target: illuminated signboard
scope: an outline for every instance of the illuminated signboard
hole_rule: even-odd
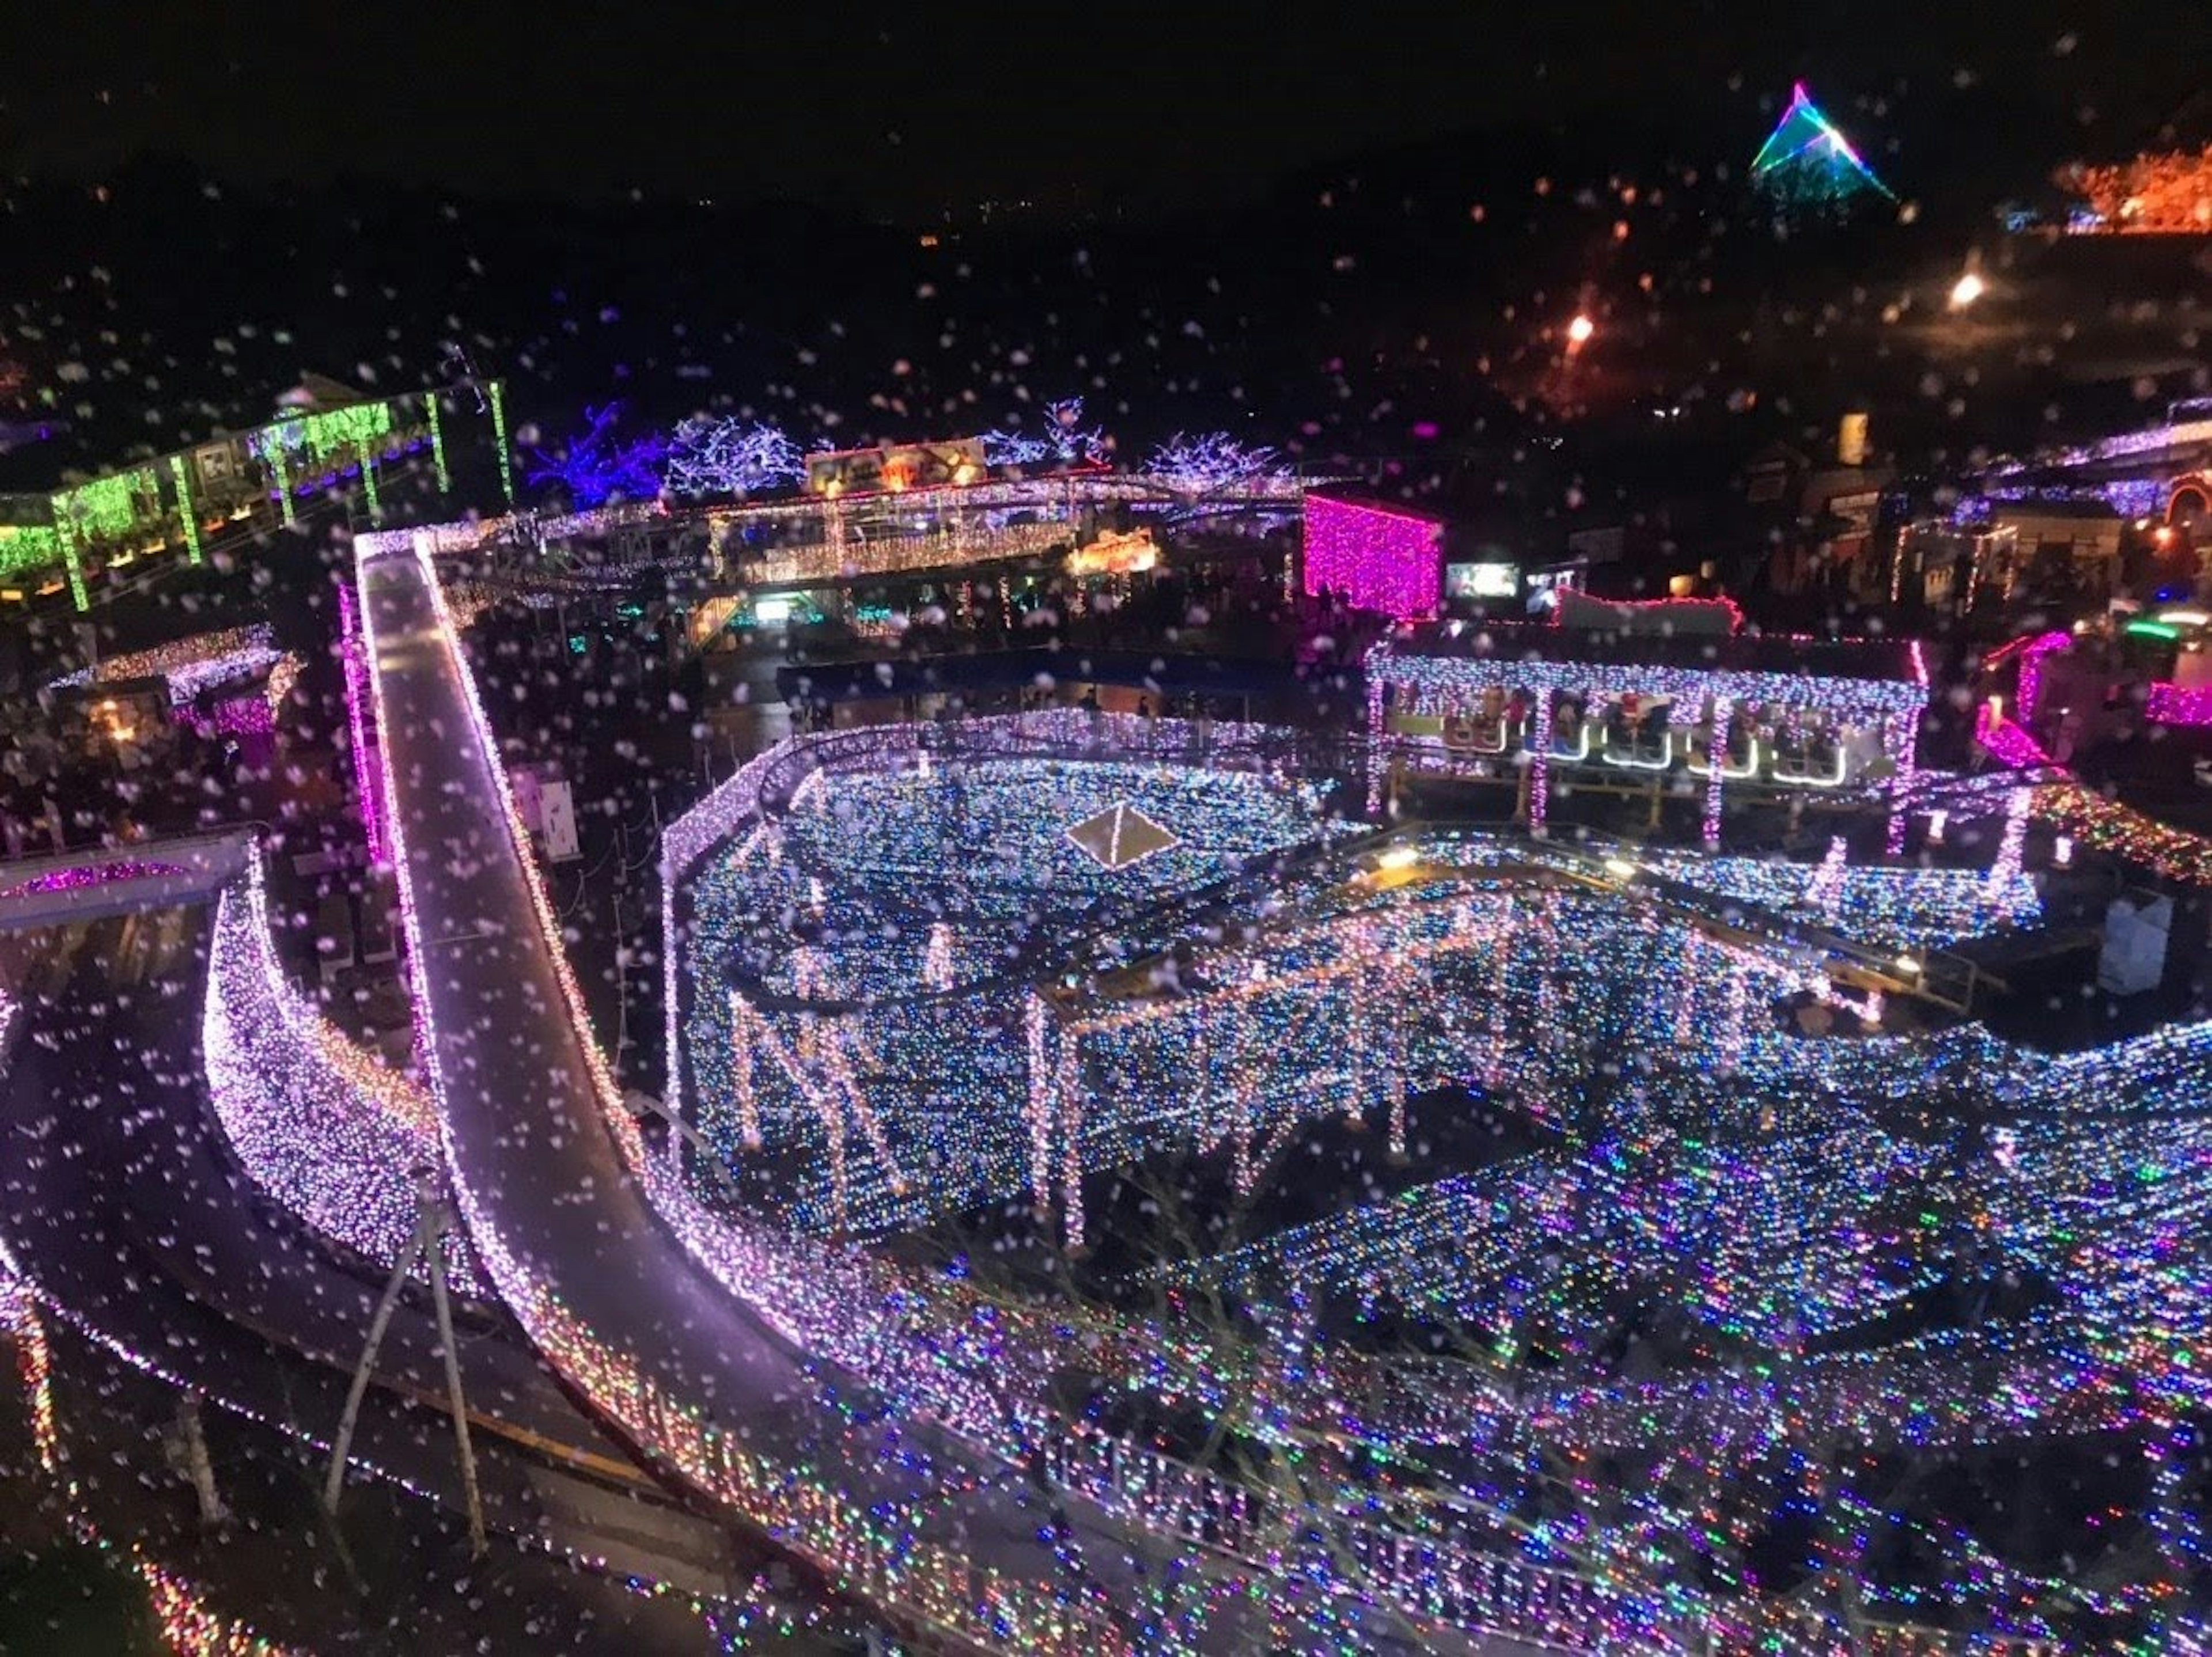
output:
[[[988,466],[981,438],[817,453],[806,457],[808,492],[828,496],[967,485],[982,480]]]
[[[1445,568],[1447,597],[1455,599],[1510,598],[1517,594],[1519,584],[1517,567],[1510,562],[1483,561],[1448,564]]]
[[[1156,568],[1159,554],[1149,527],[1124,534],[1107,531],[1096,541],[1071,553],[1068,561],[1069,574],[1079,576],[1139,574]]]
[[[1859,491],[1831,497],[1827,503],[1827,513],[1844,524],[1844,534],[1863,535],[1870,533],[1875,526],[1881,500],[1880,491]]]

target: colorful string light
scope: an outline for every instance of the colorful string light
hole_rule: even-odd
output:
[[[411,1169],[439,1160],[431,1102],[420,1088],[382,1065],[334,1031],[290,986],[271,950],[258,855],[244,884],[226,889],[217,899],[202,1038],[210,1096],[225,1137],[253,1180],[317,1230],[381,1264],[390,1265],[412,1241],[418,1209]],[[460,1238],[447,1238],[447,1274],[461,1291],[481,1297],[489,1291]]]
[[[2212,725],[2212,686],[2184,687],[2168,682],[2154,682],[2148,687],[2143,714],[2150,721],[2162,725],[2198,727]]]
[[[1274,449],[1246,444],[1225,432],[1216,432],[1193,438],[1180,434],[1155,449],[1144,464],[1139,475],[1176,496],[1193,499],[1218,495],[1225,492],[1285,488],[1296,492],[1296,478],[1290,469],[1280,464]]]
[[[0,899],[86,889],[111,883],[185,876],[191,872],[180,865],[140,859],[122,860],[76,865],[42,873],[0,889]],[[0,1035],[4,1035],[4,1024],[0,1023]]]
[[[1706,1308],[1717,1333],[1732,1339],[1800,1340],[1874,1317],[1936,1281],[1927,1259],[1899,1272],[1888,1264],[1882,1235],[1860,1217],[1886,1189],[1909,1193],[1926,1171],[1920,1152],[1868,1126],[1842,1134],[1832,1122],[1837,1097],[1909,1097],[1923,1085],[1907,1078],[1966,1061],[1984,1074],[2013,1076],[2016,1096],[2078,1098],[2112,1089],[2075,1064],[2054,1065],[2039,1083],[2028,1059],[1986,1044],[1933,1051],[1910,1042],[1826,1044],[1759,1033],[1747,1010],[1808,981],[1772,962],[1704,945],[1722,975],[1716,1006],[1730,1009],[1711,1039],[1700,1035],[1683,1061],[1731,1079],[1747,1101],[1796,1096],[1832,1102],[1805,1111],[1797,1140],[1760,1138],[1758,1162],[1708,1148],[1688,1165],[1717,1205],[1712,1230],[1691,1233],[1674,1161],[1654,1162],[1656,1207],[1639,1209],[1640,1198],[1603,1187],[1583,1202],[1618,1215],[1647,1263],[1610,1268],[1634,1275],[1681,1254],[1710,1261],[1714,1275],[1691,1281],[1690,1308]],[[1030,1083],[993,1083],[984,1091],[1027,1100],[993,1155],[1005,1169],[1000,1189],[1037,1186],[1077,1213],[1080,1181],[1060,1172],[1069,1148],[1115,1119],[1114,1076],[1129,1069],[1152,1077],[1137,1098],[1189,1094],[1194,1053],[1235,1054],[1241,1038],[1285,1077],[1261,1096],[1205,1082],[1190,1108],[1243,1134],[1246,1163],[1284,1105],[1310,1118],[1372,1100],[1355,1085],[1340,1093],[1326,1078],[1364,1070],[1407,1079],[1433,1073],[1419,1053],[1389,1053],[1389,1022],[1368,1013],[1376,1034],[1347,1041],[1344,1025],[1299,1015],[1281,1024],[1264,1013],[1270,994],[1287,1007],[1309,986],[1336,977],[1322,962],[1301,958],[1245,987],[1234,973],[1236,1011],[1206,1034],[1120,1059],[1100,1049],[1086,1057],[1081,1109],[1072,1109],[1064,1026],[1034,997],[1018,1022],[1030,1032],[1019,1051]],[[726,811],[722,825],[747,824],[732,862],[775,883],[732,912],[814,902],[817,885],[830,896],[823,912],[854,923],[834,930],[853,945],[809,944],[791,964],[788,992],[828,998],[863,1022],[850,1050],[872,1054],[884,1072],[913,1074],[914,1055],[884,1062],[911,1014],[898,1004],[927,974],[927,926],[914,927],[915,957],[898,965],[882,960],[884,917],[867,913],[868,892],[932,861],[927,851],[900,852],[878,867],[864,841],[838,825],[883,819],[880,790],[895,786],[923,800],[928,790],[961,786],[953,766],[922,777],[904,735],[848,733],[859,770],[836,771],[837,754],[817,756],[786,816],[769,823],[766,765],[751,775],[751,805]],[[2039,1422],[2113,1420],[2102,1382],[2063,1345],[2045,1351],[2027,1324],[1996,1340],[1939,1337],[1888,1348],[1873,1357],[1805,1363],[1802,1384],[1808,1404],[1877,1442],[2018,1431]],[[1722,899],[1805,907],[1869,943],[1918,945],[1975,933],[2035,912],[2034,888],[2001,846],[1997,871],[1855,870],[1833,855],[1813,871],[1745,859],[1674,858],[1662,872],[1698,880]],[[1655,1411],[1684,1411],[1675,1429],[1686,1435],[1710,1429],[1711,1419],[1772,1420],[1771,1396],[1756,1387],[1735,1395],[1703,1380],[1684,1384],[1679,1406],[1646,1387],[1619,1397],[1567,1389],[1522,1411],[1550,1433],[1631,1444],[1649,1435]],[[1548,921],[1553,960],[1590,962],[1591,982],[1575,994],[1578,1006],[1598,1005],[1619,980],[1643,981],[1669,998],[1668,1023],[1697,1031],[1705,1019],[1681,1020],[1709,992],[1682,994],[1686,962],[1629,964],[1647,932],[1592,913],[1583,923],[1616,929],[1603,938],[1567,937],[1568,911]],[[2106,1058],[2142,1073],[2124,1096],[2142,1098],[2142,1076],[2205,1062],[2200,1035],[2149,1053],[2136,1049]],[[1532,1107],[1577,1067],[1528,1069],[1507,1060],[1514,1042],[1500,1035],[1486,1079],[1494,1087],[1516,1073]],[[1458,1258],[1427,1237],[1393,1253],[1379,1281],[1415,1283],[1419,1266]],[[1555,980],[1559,967],[1482,981],[1475,1003],[1512,1005],[1530,980],[1541,987]],[[1188,985],[1179,1012],[1133,1011],[1115,1028],[1152,1032],[1191,1017]],[[1424,845],[1420,857],[1476,867],[1498,852]],[[792,1109],[767,1113],[756,1126],[782,1138],[818,1114]],[[1992,1391],[1974,1363],[2005,1352],[2015,1379]],[[1521,1218],[1501,1218],[1503,1231],[1516,1238],[1578,1238]],[[848,865],[858,851],[865,884],[852,892],[820,871]],[[1845,1066],[1811,1086],[1790,1076],[1816,1060]],[[1407,938],[1352,958],[1405,964]],[[1530,1172],[1530,1193],[1550,1197],[1563,1172]],[[1978,1375],[1978,1397],[1945,1391],[1944,1378]],[[1370,967],[1340,974],[1346,983],[1390,983]],[[991,932],[962,923],[971,947],[989,952]],[[1549,1120],[1570,1120],[1573,1106],[1565,1098],[1540,1108]],[[1140,1150],[1101,1144],[1097,1157],[1110,1164]],[[988,1061],[973,1052],[933,1063],[973,1069]],[[695,1075],[720,1074],[713,1059],[701,1069],[697,1041],[689,1041]],[[1531,1031],[1558,1027],[1540,1005],[1528,1016]],[[1754,1114],[1742,1119],[1765,1136],[1785,1131]],[[1707,1038],[1720,1043],[1719,1061],[1698,1060]],[[1108,1029],[1094,1023],[1075,1032],[1095,1045]],[[1134,1114],[1156,1122],[1158,1105],[1139,1102]],[[952,813],[940,804],[939,834],[952,835]],[[1464,1235],[1466,1219],[1443,1222],[1443,1235]],[[887,1095],[878,1107],[893,1135],[892,1102]],[[1443,957],[1466,953],[1446,932]],[[1451,986],[1455,974],[1431,971],[1431,982]],[[2025,821],[2014,790],[2009,821]],[[1700,1088],[1704,1109],[1722,1102]],[[1345,1259],[1340,1240],[1322,1257]],[[1832,1207],[1808,1206],[1808,1190]],[[693,844],[683,848],[685,866],[699,853]],[[1486,1407],[1505,1414],[1493,1393]],[[1806,1298],[1808,1280],[1824,1293]],[[818,814],[823,830],[803,826]]]
[[[664,481],[668,492],[684,497],[745,495],[798,481],[805,476],[805,457],[787,434],[764,422],[746,422],[732,416],[696,416],[680,423],[672,433],[666,450]]]
[[[195,635],[149,649],[106,658],[94,667],[81,669],[52,680],[52,688],[89,686],[153,678],[164,680],[172,704],[185,705],[209,691],[225,685],[270,674],[288,657],[274,645],[270,628],[264,622],[215,633]]]
[[[516,500],[513,471],[513,454],[508,439],[503,382],[494,379],[488,385],[487,393],[493,421],[495,452],[503,497],[510,512],[514,509]]]

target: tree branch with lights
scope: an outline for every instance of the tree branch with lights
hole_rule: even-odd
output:
[[[1106,460],[1110,446],[1101,428],[1084,425],[1085,402],[1079,396],[1048,402],[1044,408],[1044,426],[1042,436],[1031,436],[1018,432],[995,428],[981,434],[988,464],[995,466],[1027,466],[1049,461],[1068,465],[1097,464]]]
[[[684,496],[744,495],[804,476],[805,459],[796,444],[779,428],[764,422],[747,422],[733,417],[698,415],[678,425],[665,449],[664,480],[669,493]]]
[[[586,408],[586,428],[556,455],[532,447],[526,481],[532,486],[565,489],[577,509],[588,509],[614,500],[652,500],[661,491],[660,467],[669,446],[657,433],[623,440],[615,432],[623,405],[613,402],[599,409]]]
[[[1154,450],[1143,466],[1141,474],[1179,495],[1201,496],[1262,481],[1279,481],[1291,475],[1273,447],[1247,445],[1225,432],[1217,431],[1192,439],[1181,434]]]

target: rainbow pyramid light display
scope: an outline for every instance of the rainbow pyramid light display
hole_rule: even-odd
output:
[[[1894,200],[1893,193],[1872,172],[1844,135],[1811,100],[1803,83],[1796,83],[1791,101],[1751,165],[1753,186],[1788,209],[1841,208],[1869,191]]]

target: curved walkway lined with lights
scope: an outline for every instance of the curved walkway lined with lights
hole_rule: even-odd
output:
[[[480,1258],[509,1304],[558,1369],[647,1454],[829,1570],[842,1585],[937,1633],[987,1648],[1096,1652],[1194,1643],[1200,1596],[1186,1591],[1176,1628],[1160,1623],[1152,1586],[1181,1575],[1180,1561],[1155,1559],[1150,1577],[1110,1528],[1080,1521],[1057,1543],[1031,1495],[942,1433],[851,1424],[801,1356],[700,1268],[656,1217],[635,1173],[644,1156],[586,1028],[513,823],[504,780],[434,579],[409,537],[398,535],[362,541],[360,575],[415,990],[453,1184]]]
[[[880,1414],[879,1401],[836,1371],[899,1376],[901,1363],[859,1363],[850,1349],[887,1319],[850,1303],[794,1318],[789,1241],[725,1226],[707,1235],[646,1150],[599,1055],[532,871],[465,661],[424,552],[395,535],[363,540],[360,571],[416,994],[453,1187],[485,1269],[554,1365],[646,1455],[828,1570],[840,1586],[939,1635],[990,1649],[1180,1651],[1245,1648],[1263,1620],[1375,1650],[1522,1652],[1591,1629],[1651,1628],[1654,1607],[1621,1592],[1503,1557],[1443,1557],[1411,1539],[1355,1538],[1389,1552],[1395,1569],[1363,1552],[1362,1577],[1388,1577],[1395,1611],[1310,1561],[1278,1557],[1288,1534],[1243,1563],[1204,1536],[1188,1471],[1129,1448],[1067,1437],[1010,1461],[999,1433],[977,1444],[969,1422],[954,1430]],[[822,1317],[860,1314],[859,1328],[825,1338]]]
[[[289,985],[273,954],[258,855],[244,879],[227,887],[216,896],[201,1035],[210,1097],[232,1150],[258,1185],[319,1232],[386,1268],[413,1244],[418,1213],[413,1169],[436,1160],[435,1126],[426,1091],[349,1042]],[[444,1249],[446,1270],[458,1292],[481,1300],[489,1293],[460,1238],[448,1235]]]
[[[376,1296],[374,1282],[341,1269],[302,1226],[276,1214],[234,1162],[195,1083],[198,1008],[185,978],[205,932],[202,918],[185,909],[154,909],[130,922],[111,917],[80,932],[34,938],[41,989],[17,1011],[0,1099],[0,1126],[13,1150],[0,1179],[0,1263],[57,1316],[129,1364],[240,1414],[314,1442],[335,1427]],[[520,1443],[540,1466],[587,1467],[597,1476],[622,1471],[621,1451],[547,1379],[527,1350],[465,1324],[459,1338],[478,1435],[480,1482],[494,1528],[532,1537],[547,1529],[538,1472],[507,1448]],[[395,1309],[356,1438],[360,1463],[422,1495],[459,1507],[458,1465],[442,1426],[443,1375],[436,1326],[425,1309],[404,1302]],[[137,1055],[138,1072],[119,1084],[114,1069],[117,1052]]]

